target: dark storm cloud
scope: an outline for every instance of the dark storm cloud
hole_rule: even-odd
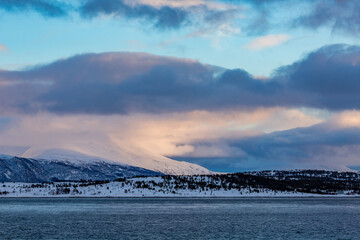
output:
[[[244,152],[243,156],[215,157],[211,158],[201,157],[197,158],[191,157],[182,157],[180,158],[174,157],[178,160],[183,160],[199,164],[209,169],[216,171],[236,171],[259,170],[279,168],[288,169],[305,168],[332,169],[345,170],[347,166],[353,165],[358,163],[358,154],[360,154],[360,128],[356,127],[350,128],[333,129],[325,123],[303,128],[299,128],[271,133],[239,140],[227,140],[228,147]],[[208,143],[194,143],[195,151],[197,147]],[[222,145],[226,142],[223,138]]]
[[[5,111],[10,108],[27,111],[45,110],[60,113],[81,113],[108,114],[136,112],[176,112],[198,110],[218,110],[281,106],[286,107],[311,107],[335,110],[360,109],[360,47],[344,45],[332,45],[320,49],[310,54],[302,60],[289,66],[285,66],[277,70],[271,79],[265,80],[258,80],[242,69],[226,70],[217,67],[205,65],[195,61],[155,56],[148,54],[122,53],[86,54],[62,60],[43,66],[24,71],[6,71],[0,72],[0,89],[1,109]]]
[[[286,90],[292,96],[287,96],[292,102],[300,105],[332,109],[360,109],[359,93],[360,87],[360,49],[358,46],[338,45],[331,45],[320,49],[308,55],[305,59],[290,66],[280,68],[275,75],[275,79],[279,82],[281,82]]]
[[[269,134],[257,137],[246,139],[231,143],[230,146],[240,148],[249,155],[247,157],[266,160],[266,159],[273,160],[288,161],[301,160],[306,161],[312,159],[317,155],[322,156],[333,153],[335,147],[339,148],[349,146],[360,145],[360,128],[349,128],[334,130],[326,126],[320,124],[311,127],[294,129],[280,132],[276,132]]]
[[[106,54],[90,54],[77,56],[23,72],[0,72],[0,79],[6,79],[7,83],[15,83],[3,86],[3,107],[9,107],[5,103],[10,102],[12,107],[18,108],[24,111],[32,111],[36,107],[58,113],[90,113],[101,114],[128,113],[133,111],[146,112],[174,112],[189,111],[199,109],[215,110],[236,107],[252,107],[261,105],[272,106],[273,101],[268,99],[278,91],[280,87],[276,82],[265,83],[254,79],[246,72],[242,70],[232,70],[226,71],[218,77],[214,76],[221,68],[204,65],[194,61],[160,57],[145,54],[110,53]],[[29,101],[24,97],[28,95]]]
[[[56,1],[42,0],[0,0],[0,9],[3,9],[7,11],[13,11],[11,12],[22,11],[34,11],[38,12],[43,15],[49,17],[59,17],[67,15],[66,8],[65,10],[65,5],[61,3]]]
[[[0,72],[0,84],[2,79],[5,83],[0,89],[3,93],[0,97],[6,100],[1,105],[3,109],[9,107],[18,108],[29,111],[37,106],[54,112],[75,113],[96,113],[101,114],[124,113],[132,111],[165,111],[173,109],[188,109],[193,98],[198,101],[197,92],[201,97],[201,92],[206,91],[204,85],[207,79],[211,79],[213,73],[210,68],[193,61],[188,61],[172,58],[161,57],[145,54],[117,53],[107,53],[105,54],[86,54],[55,62],[45,66],[41,66],[28,71],[12,72]],[[23,96],[27,95],[35,96],[36,100],[28,98],[37,103],[30,106]],[[17,97],[16,88],[19,92]],[[19,97],[20,101],[15,101]],[[195,103],[197,106],[201,103]]]

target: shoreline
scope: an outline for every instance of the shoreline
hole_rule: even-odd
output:
[[[270,196],[32,196],[11,196],[5,197],[1,195],[0,200],[5,199],[246,199],[246,198],[250,199],[261,198],[278,199],[282,198],[286,199],[293,198],[360,198],[360,195],[305,195],[283,196],[285,195],[279,196],[275,196]]]

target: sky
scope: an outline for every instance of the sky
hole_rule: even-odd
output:
[[[230,172],[271,169],[297,169],[310,168],[343,170],[360,169],[360,49],[360,2],[354,0],[103,0],[0,0],[0,146],[31,146],[42,149],[58,147],[89,153],[106,155],[106,151],[139,151],[198,164],[211,170]]]

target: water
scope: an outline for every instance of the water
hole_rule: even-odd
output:
[[[360,198],[259,198],[225,199],[153,199],[145,198],[143,199],[0,199],[0,239],[146,239],[360,239]]]

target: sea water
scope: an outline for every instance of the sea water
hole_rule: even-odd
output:
[[[0,239],[165,239],[360,239],[360,198],[205,198],[125,198],[113,199],[109,198],[65,199],[0,199]]]

